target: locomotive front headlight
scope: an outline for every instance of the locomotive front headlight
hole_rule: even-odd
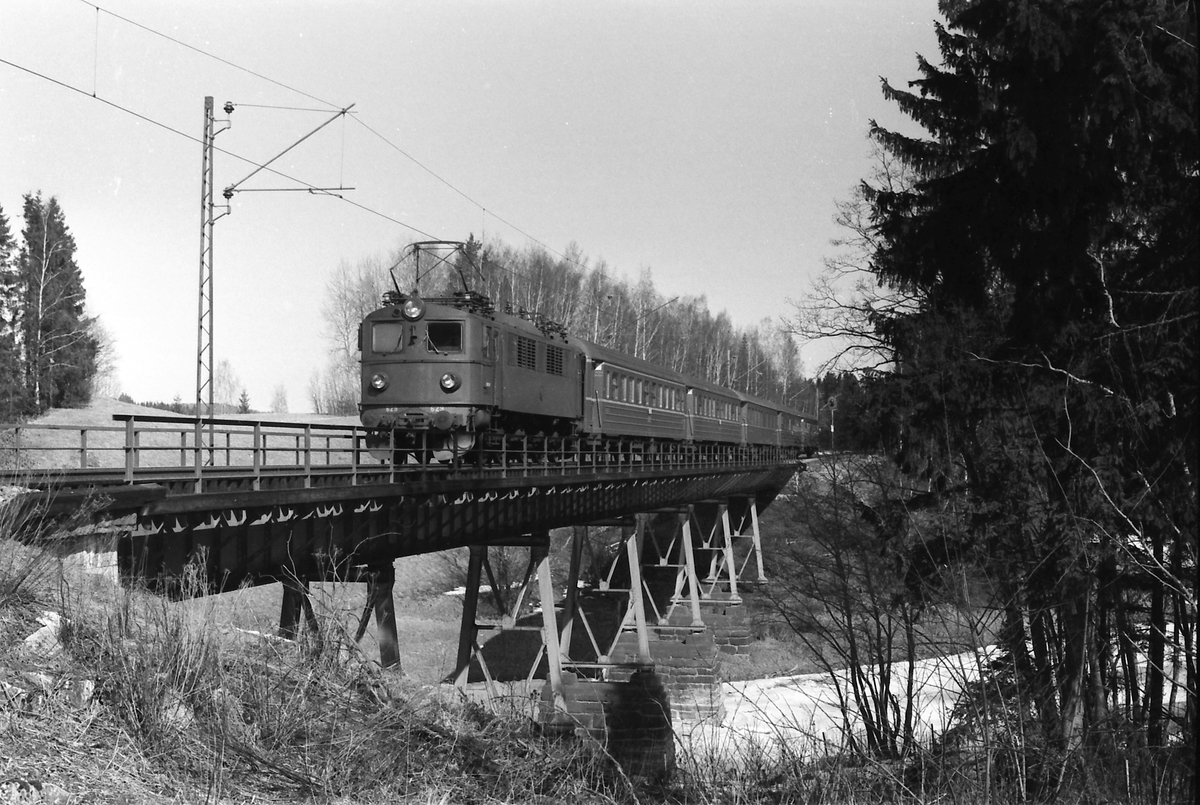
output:
[[[461,381],[459,377],[452,373],[446,372],[448,373],[443,374],[440,380],[440,385],[443,391],[447,393],[453,392],[459,388],[461,384]]]
[[[389,379],[387,375],[383,373],[375,373],[370,380],[370,386],[377,391],[381,391],[387,388],[389,383]]]
[[[419,297],[411,297],[404,301],[402,307],[402,315],[407,319],[411,321],[416,321],[422,318],[425,312],[425,303]]]

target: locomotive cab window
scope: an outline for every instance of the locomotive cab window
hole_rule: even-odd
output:
[[[427,326],[427,351],[443,354],[452,353],[461,353],[463,349],[463,322],[438,322],[430,321]]]
[[[376,353],[394,353],[403,351],[405,335],[405,323],[398,321],[376,321],[372,328],[372,351]]]

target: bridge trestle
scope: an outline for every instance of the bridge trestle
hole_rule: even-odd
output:
[[[628,696],[658,702],[661,716],[642,728],[643,734],[661,736],[675,718],[691,722],[724,718],[720,654],[744,649],[750,640],[738,587],[765,583],[756,498],[739,496],[656,510],[575,527],[555,552],[548,531],[526,538],[530,561],[512,607],[500,604],[499,620],[481,620],[479,607],[485,570],[496,602],[505,601],[490,571],[487,545],[472,545],[454,683],[462,689],[481,684],[486,697],[503,698],[502,682],[543,680],[539,718],[549,726],[591,735],[613,747],[613,720],[628,719]],[[523,654],[520,673],[514,671],[513,659]],[[666,751],[656,737],[655,751]]]
[[[501,682],[525,683],[525,694],[540,686],[540,700],[526,699],[530,712],[552,727],[584,733],[604,741],[615,756],[627,751],[630,758],[669,757],[672,720],[722,719],[721,653],[742,650],[751,640],[741,591],[765,580],[757,515],[786,485],[800,465],[792,459],[745,456],[675,466],[643,464],[605,473],[569,470],[505,477],[438,477],[327,488],[230,490],[187,496],[137,497],[136,524],[115,546],[123,577],[170,595],[216,593],[250,584],[285,582],[279,630],[288,637],[314,622],[306,602],[308,581],[366,581],[368,592],[357,632],[362,636],[373,613],[378,627],[381,664],[398,669],[401,659],[393,599],[396,558],[464,547],[469,550],[468,575],[453,679],[461,686],[499,697]],[[510,590],[494,571],[495,550],[514,547],[527,552],[523,580]],[[482,583],[486,576],[498,608],[495,618],[483,618]],[[192,576],[206,580],[202,589],[190,590],[184,582]]]

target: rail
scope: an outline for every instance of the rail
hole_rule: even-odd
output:
[[[435,461],[423,435],[415,445],[368,442],[368,432],[359,425],[231,419],[209,419],[113,414],[114,425],[0,424],[0,481],[15,485],[49,484],[67,488],[160,483],[177,493],[199,493],[244,488],[255,489],[389,483],[460,477],[507,477],[626,473],[635,471],[700,468],[712,470],[798,461],[799,453],[791,448],[682,443],[647,439],[485,434],[471,451],[460,452],[455,446],[444,460]]]

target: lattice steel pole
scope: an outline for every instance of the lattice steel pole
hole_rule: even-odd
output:
[[[198,312],[197,363],[195,414],[197,418],[208,418],[210,422],[208,437],[210,452],[212,447],[212,427],[214,382],[213,373],[214,361],[213,298],[213,225],[220,216],[215,214],[216,209],[213,197],[213,143],[217,134],[229,128],[229,120],[219,121],[226,125],[218,129],[214,117],[213,96],[205,96],[204,133],[202,145],[201,228]],[[227,115],[233,111],[233,105],[227,102],[224,108]],[[212,462],[211,451],[208,461]]]

